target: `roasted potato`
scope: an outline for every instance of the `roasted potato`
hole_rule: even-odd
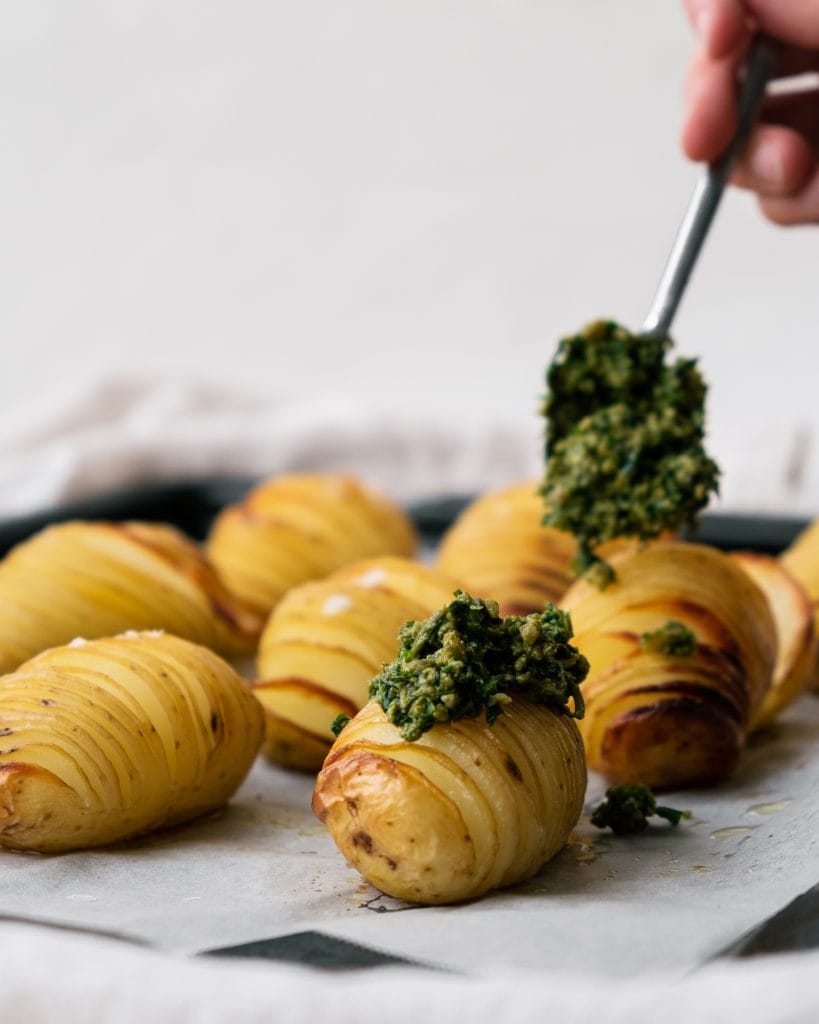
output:
[[[816,665],[817,638],[812,606],[804,589],[779,558],[756,552],[731,552],[732,556],[759,586],[768,601],[776,627],[777,653],[771,685],[762,704],[752,718],[751,729],[766,725],[812,683]]]
[[[411,556],[417,547],[417,535],[408,517],[396,506],[351,476],[326,474],[295,474],[271,479],[254,488],[242,502],[226,507],[215,519],[205,546],[209,556],[232,591],[262,614],[268,614],[288,589],[302,582],[320,578],[353,561],[384,554]]]
[[[407,559],[388,557],[357,562],[338,571],[324,580],[305,583],[290,590],[273,611],[261,637],[257,662],[258,681],[253,690],[268,714],[264,755],[278,764],[316,773],[334,740],[329,726],[340,713],[351,717],[367,702],[369,680],[396,655],[399,628],[408,619],[423,619],[450,600],[457,585],[442,574]]]
[[[467,718],[433,727],[415,742],[405,742],[377,703],[369,703],[340,733],[317,779],[312,809],[326,824],[341,852],[375,887],[397,898],[425,904],[445,904],[474,898],[500,887],[512,885],[533,876],[565,843],[582,810],[587,779],[582,744],[574,719],[516,697],[490,728],[483,719]]]
[[[803,588],[809,601],[814,619],[814,628],[819,635],[819,518],[800,533],[780,557],[781,562]],[[808,684],[816,688],[819,684],[819,662],[813,668]]]
[[[544,504],[536,481],[527,481],[505,489],[487,494],[468,505],[442,538],[436,564],[440,570],[458,579],[465,590],[477,596],[497,601],[502,614],[525,614],[542,610],[546,602],[558,602],[575,577],[570,566],[577,552],[577,543],[571,534],[543,525]],[[627,542],[618,540],[602,546],[599,550],[602,558],[626,546]]]
[[[0,847],[54,853],[107,844],[199,816],[223,805],[243,780],[257,753],[263,734],[263,711],[244,682],[228,664],[208,649],[162,632],[145,632],[80,642],[44,651],[0,680]]]
[[[610,558],[617,580],[602,590],[581,579],[563,596],[562,605],[571,614],[577,646],[590,661],[590,671],[583,688],[587,714],[580,724],[589,765],[619,783],[643,783],[657,789],[717,782],[729,774],[737,762],[750,725],[761,708],[771,682],[776,652],[775,624],[762,591],[730,556],[707,546],[674,542],[657,542],[640,552],[625,551]],[[672,620],[694,633],[695,649],[687,657],[643,649],[642,636],[660,629]]]
[[[49,647],[66,643],[79,635],[90,638],[112,635],[127,629],[164,629],[230,656],[254,651],[264,620],[231,596],[195,543],[171,526],[137,522],[118,523],[74,521],[50,526],[12,549],[0,563],[0,672],[11,671],[29,657]]]

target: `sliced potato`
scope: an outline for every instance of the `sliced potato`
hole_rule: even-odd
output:
[[[141,632],[48,649],[0,680],[0,847],[43,852],[66,851],[107,844],[193,818],[224,805],[244,778],[262,741],[264,713],[245,683],[227,663],[208,649],[165,633]]]
[[[732,556],[759,586],[768,601],[775,622],[777,641],[777,655],[770,689],[751,722],[752,729],[766,725],[812,683],[816,666],[817,636],[811,603],[804,589],[780,559],[757,552],[731,552]]]
[[[303,582],[324,577],[345,564],[381,554],[412,556],[419,542],[414,527],[401,509],[351,476],[335,474],[292,474],[267,480],[252,490],[242,502],[226,507],[216,518],[207,541],[207,552],[231,590],[263,615],[268,614],[288,589]]]
[[[819,518],[810,523],[792,542],[780,557],[785,566],[803,587],[814,605],[819,604]]]
[[[258,681],[253,690],[268,713],[264,752],[269,759],[286,766],[317,772],[332,742],[331,724],[338,714],[353,715],[367,702],[369,682],[397,653],[399,628],[408,619],[423,619],[452,599],[456,584],[444,575],[408,559],[386,557],[356,562],[319,581],[305,583],[290,590],[272,612],[261,638],[258,656]]]
[[[780,558],[785,567],[803,588],[810,603],[814,620],[814,628],[819,636],[819,519],[816,519],[805,528],[782,554]],[[808,686],[819,687],[819,660],[812,671]]]
[[[572,534],[542,525],[544,506],[536,481],[527,481],[508,488],[485,495],[468,505],[442,539],[436,564],[439,569],[458,579],[465,590],[476,596],[497,600],[501,614],[525,614],[542,611],[546,602],[558,602],[574,578],[571,565],[578,548]],[[633,546],[633,542],[617,540],[602,546],[599,550],[603,558],[626,546]]]
[[[580,723],[589,765],[619,783],[642,783],[658,788],[713,783],[727,776],[736,764],[750,725],[762,706],[771,683],[776,651],[775,625],[765,597],[747,573],[728,555],[705,546],[660,540],[644,550],[622,552],[610,558],[617,580],[602,590],[581,579],[564,596],[562,606],[571,613],[576,643],[591,664],[583,689],[587,715]],[[680,622],[694,633],[697,648],[689,657],[643,650],[641,636],[660,628],[671,619]]]
[[[12,549],[0,563],[0,672],[9,672],[40,650],[66,643],[79,635],[89,638],[116,634],[127,629],[164,629],[230,656],[254,651],[264,620],[231,596],[196,544],[172,527],[152,523],[130,522],[122,523],[73,521],[48,527]]]
[[[397,898],[425,904],[457,903],[530,878],[564,845],[582,810],[586,780],[582,741],[573,719],[523,699],[515,699],[489,728],[484,719],[465,719],[431,728],[416,742],[405,742],[377,704],[370,703],[341,731],[315,783],[313,810],[325,822],[342,854],[376,887]]]

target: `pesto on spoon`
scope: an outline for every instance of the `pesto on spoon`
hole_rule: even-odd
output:
[[[718,487],[719,469],[703,448],[705,384],[693,358],[665,362],[671,339],[632,334],[613,321],[599,320],[573,336],[562,339],[547,372],[547,393],[542,410],[546,418],[546,473],[541,489],[546,508],[543,523],[573,533],[579,545],[573,568],[579,574],[588,573],[602,587],[614,577],[611,569],[595,552],[602,543],[620,537],[655,538],[663,532],[691,525]]]

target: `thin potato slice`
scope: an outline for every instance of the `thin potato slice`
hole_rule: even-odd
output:
[[[768,601],[775,623],[777,639],[777,656],[770,689],[752,721],[751,729],[767,725],[802,692],[812,684],[816,666],[817,634],[811,603],[805,590],[781,559],[756,552],[732,552],[732,556],[759,586]]]

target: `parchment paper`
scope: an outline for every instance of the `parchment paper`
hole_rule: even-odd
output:
[[[604,782],[592,774],[585,813],[564,850],[530,882],[465,905],[441,908],[417,908],[377,893],[347,864],[309,808],[312,779],[259,762],[228,808],[215,817],[114,848],[55,856],[0,853],[0,908],[3,913],[118,932],[171,952],[185,954],[305,930],[317,930],[427,963],[467,973],[503,966],[632,975],[651,969],[682,973],[703,962],[819,879],[816,839],[819,820],[819,698],[807,694],[770,730],[753,739],[734,778],[716,789],[664,794],[662,802],[692,812],[676,829],[662,822],[637,837],[618,837],[590,825],[589,812],[603,794]]]

